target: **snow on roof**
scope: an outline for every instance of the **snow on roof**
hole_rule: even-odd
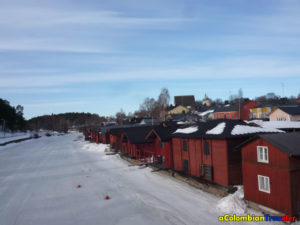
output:
[[[286,129],[291,128],[289,129],[296,128],[300,128],[300,121],[268,121],[252,120],[254,121],[249,121],[255,123],[262,127],[267,128],[282,129]]]
[[[231,132],[232,135],[240,135],[252,133],[258,133],[269,132],[280,133],[285,132],[274,128],[254,127],[255,126],[241,125],[235,125]]]
[[[190,122],[186,121],[178,121],[177,124],[179,125],[188,124]]]
[[[215,127],[212,129],[207,131],[206,134],[216,134],[214,135],[222,134],[225,128],[226,124],[227,123],[224,122],[220,123]]]
[[[173,133],[182,133],[186,134],[193,133],[197,131],[198,131],[198,127],[197,126],[193,126],[193,127],[184,128],[180,129],[178,129]]]
[[[200,116],[204,116],[210,113],[213,113],[214,112],[213,108],[212,110],[209,110],[199,113]]]

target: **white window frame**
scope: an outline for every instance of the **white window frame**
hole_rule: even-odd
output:
[[[257,146],[257,160],[258,162],[269,163],[269,159],[268,148],[267,146]]]
[[[267,193],[271,193],[270,188],[270,178],[266,176],[258,175],[258,187],[259,191]]]

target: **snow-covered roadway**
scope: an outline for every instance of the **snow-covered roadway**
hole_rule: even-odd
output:
[[[198,224],[208,225],[228,223],[218,221],[218,216],[223,215],[216,207],[220,199],[210,194],[201,191],[173,178],[154,173],[148,168],[141,169],[136,166],[128,166],[129,163],[121,159],[116,155],[104,155],[104,145],[100,145],[88,143],[78,138],[78,132],[64,136],[44,137],[6,146],[0,148],[0,225],[109,225],[114,224],[118,225],[169,224],[187,225]],[[105,200],[106,195],[111,196],[110,200]],[[231,224],[241,224],[238,222],[231,222]],[[241,222],[245,224],[254,224],[249,222]],[[81,184],[81,188],[76,187]]]

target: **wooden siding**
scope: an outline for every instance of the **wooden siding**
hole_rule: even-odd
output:
[[[245,145],[242,149],[242,160],[243,176],[243,180],[245,199],[272,208],[281,212],[288,213],[289,215],[293,215],[295,211],[292,207],[292,203],[291,198],[292,194],[291,191],[290,166],[289,159],[288,155],[278,149],[264,140],[262,139],[257,139]],[[265,163],[257,162],[257,145],[263,146],[267,146],[268,148],[269,163]],[[258,175],[266,176],[269,177],[270,183],[270,193],[259,191],[258,186]],[[294,187],[299,189],[299,182],[295,182]],[[299,174],[296,173],[292,175],[297,177],[299,181]],[[299,193],[294,195],[299,198]]]

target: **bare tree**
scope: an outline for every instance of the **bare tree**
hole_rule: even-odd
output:
[[[126,118],[126,114],[124,112],[122,108],[120,111],[121,112],[116,113],[116,122],[119,124],[123,124]]]
[[[169,92],[167,88],[162,88],[160,95],[158,96],[158,100],[157,102],[159,110],[159,116],[161,119],[165,119],[166,112],[166,108],[167,108],[169,104],[170,98]]]

